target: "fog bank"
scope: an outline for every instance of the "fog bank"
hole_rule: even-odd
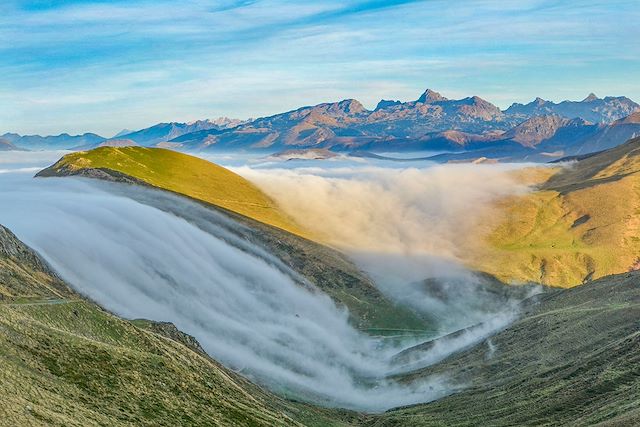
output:
[[[279,393],[326,405],[374,412],[435,399],[455,391],[444,377],[430,377],[411,384],[397,384],[386,377],[433,364],[451,353],[478,342],[507,325],[515,314],[510,299],[498,301],[473,283],[475,279],[456,263],[456,243],[476,220],[469,214],[469,203],[480,204],[510,192],[524,190],[508,181],[503,172],[487,169],[479,176],[454,176],[443,170],[332,169],[273,171],[242,168],[241,172],[257,181],[303,225],[329,236],[333,244],[345,249],[377,280],[385,292],[437,319],[443,333],[480,322],[484,325],[453,336],[448,336],[400,361],[396,355],[419,343],[373,338],[354,329],[348,322],[348,313],[263,249],[234,234],[241,225],[224,216],[182,198],[154,190],[75,178],[31,179],[32,169],[43,166],[44,158],[33,158],[29,163],[1,162],[8,170],[0,176],[0,222],[37,250],[70,285],[120,316],[173,322],[183,331],[196,337],[208,353],[226,366]],[[432,286],[415,280],[438,276],[452,279],[438,284],[439,295],[429,295]]]
[[[501,198],[526,192],[528,187],[518,182],[512,172],[524,165],[489,165],[457,164],[439,165],[423,162],[417,167],[384,167],[367,163],[345,167],[304,167],[284,168],[282,164],[272,168],[238,167],[233,170],[249,179],[274,198],[279,205],[300,224],[320,236],[328,243],[346,252],[359,266],[373,277],[377,285],[389,296],[435,318],[442,334],[466,327],[513,309],[525,292],[516,291],[514,296],[496,296],[494,284],[464,268],[461,261],[468,252],[477,250],[478,237],[493,213],[492,204]]]
[[[402,348],[365,335],[352,328],[348,322],[348,313],[336,307],[329,298],[309,288],[259,248],[250,248],[249,242],[235,245],[217,232],[215,223],[200,228],[174,215],[124,196],[128,190],[121,186],[115,195],[107,184],[72,178],[32,179],[28,173],[3,174],[0,189],[0,221],[45,257],[55,270],[77,290],[121,316],[174,322],[179,329],[196,337],[208,353],[228,367],[280,393],[328,405],[368,411],[379,411],[393,407],[432,400],[450,392],[443,378],[429,378],[411,385],[399,385],[384,378],[395,369],[390,360]],[[198,209],[192,202],[183,201],[187,209]],[[150,190],[134,189],[138,193]]]

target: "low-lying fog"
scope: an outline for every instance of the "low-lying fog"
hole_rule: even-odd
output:
[[[206,351],[228,367],[285,395],[300,397],[326,405],[373,411],[436,399],[453,391],[445,377],[431,377],[406,386],[384,379],[389,375],[431,364],[505,326],[515,316],[514,303],[478,304],[487,294],[475,294],[475,278],[456,263],[470,227],[476,226],[484,205],[498,197],[526,190],[510,179],[503,166],[437,166],[421,163],[413,167],[361,160],[281,163],[240,162],[232,156],[215,159],[258,184],[302,225],[325,236],[331,244],[346,251],[366,271],[372,275],[385,293],[422,311],[437,314],[441,334],[484,321],[484,325],[455,338],[444,340],[427,352],[412,358],[410,367],[393,361],[394,354],[418,342],[386,340],[359,332],[348,323],[348,314],[326,297],[306,287],[299,277],[263,250],[229,233],[237,224],[192,202],[155,191],[76,178],[31,178],[36,171],[56,161],[62,153],[0,153],[0,222],[37,250],[68,283],[103,306],[124,317],[170,321],[199,340]],[[446,301],[429,298],[415,282],[434,276],[451,281],[443,289],[450,297]]]

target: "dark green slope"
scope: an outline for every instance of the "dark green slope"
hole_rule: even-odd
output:
[[[372,426],[410,425],[415,426],[468,426],[489,425],[493,426],[552,425],[640,425],[640,271],[603,278],[581,286],[544,295],[540,301],[525,310],[518,321],[489,340],[424,371],[414,374],[413,378],[435,373],[446,373],[454,384],[465,387],[464,391],[432,403],[393,411],[368,422]]]

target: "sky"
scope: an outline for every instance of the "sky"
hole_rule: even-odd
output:
[[[478,95],[505,109],[513,102],[528,102],[537,96],[556,101],[585,98],[591,91],[600,96],[626,96],[640,102],[640,8],[637,0],[589,0],[567,1],[543,0],[420,0],[344,0],[340,1],[232,0],[65,0],[1,0],[0,15],[0,133],[46,134],[95,132],[108,137],[123,129],[140,129],[160,122],[185,121],[226,116],[244,119],[269,115],[309,105],[355,97],[370,109],[381,99],[415,100],[428,87],[452,99]]]

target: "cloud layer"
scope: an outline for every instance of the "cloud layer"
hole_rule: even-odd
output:
[[[360,267],[369,273],[386,294],[439,320],[443,333],[486,320],[488,313],[499,313],[507,302],[497,303],[495,295],[487,289],[486,280],[462,267],[463,261],[469,259],[469,252],[478,250],[481,238],[496,214],[491,205],[502,197],[526,192],[530,189],[516,180],[511,172],[525,165],[440,165],[422,162],[419,166],[390,168],[368,164],[329,168],[316,167],[272,168],[239,167],[234,170],[251,180],[268,194],[301,225],[350,255]],[[448,303],[439,298],[440,294],[446,295]],[[436,279],[425,285],[424,279]]]
[[[417,310],[436,317],[444,333],[476,324],[463,333],[442,338],[428,348],[409,351],[410,357],[399,358],[395,355],[421,342],[418,338],[400,341],[367,336],[349,325],[348,314],[263,249],[234,234],[240,226],[228,218],[182,198],[159,191],[75,178],[31,178],[33,169],[46,161],[46,153],[25,153],[21,164],[15,158],[0,156],[0,164],[11,171],[0,174],[0,221],[43,256],[71,286],[121,316],[173,322],[182,330],[196,337],[208,353],[230,368],[282,394],[327,405],[373,412],[436,399],[454,391],[445,376],[427,377],[406,385],[389,380],[388,376],[424,367],[483,339],[507,325],[516,315],[511,299],[494,300],[450,260],[447,266],[432,259],[447,236],[453,236],[468,223],[457,216],[467,216],[470,203],[484,204],[488,199],[512,190],[500,168],[453,174],[441,169],[387,171],[375,168],[354,173],[352,169],[319,170],[312,174],[295,171],[242,171],[264,182],[264,186],[297,196],[301,215],[323,222],[318,231],[336,227],[335,240],[352,249],[369,249],[360,262],[372,272],[391,278],[403,286],[409,285],[387,257],[392,256],[417,278],[432,277],[445,271],[458,282],[447,280],[439,284],[440,296],[433,299],[421,286],[393,287],[383,282],[391,295],[410,304],[409,295]],[[427,271],[420,262],[427,260],[439,269]],[[381,243],[365,234],[380,234]],[[398,209],[379,209],[390,202]],[[281,193],[277,199],[285,204],[287,198]],[[447,185],[452,189],[446,202]],[[413,254],[426,256],[412,259]]]

